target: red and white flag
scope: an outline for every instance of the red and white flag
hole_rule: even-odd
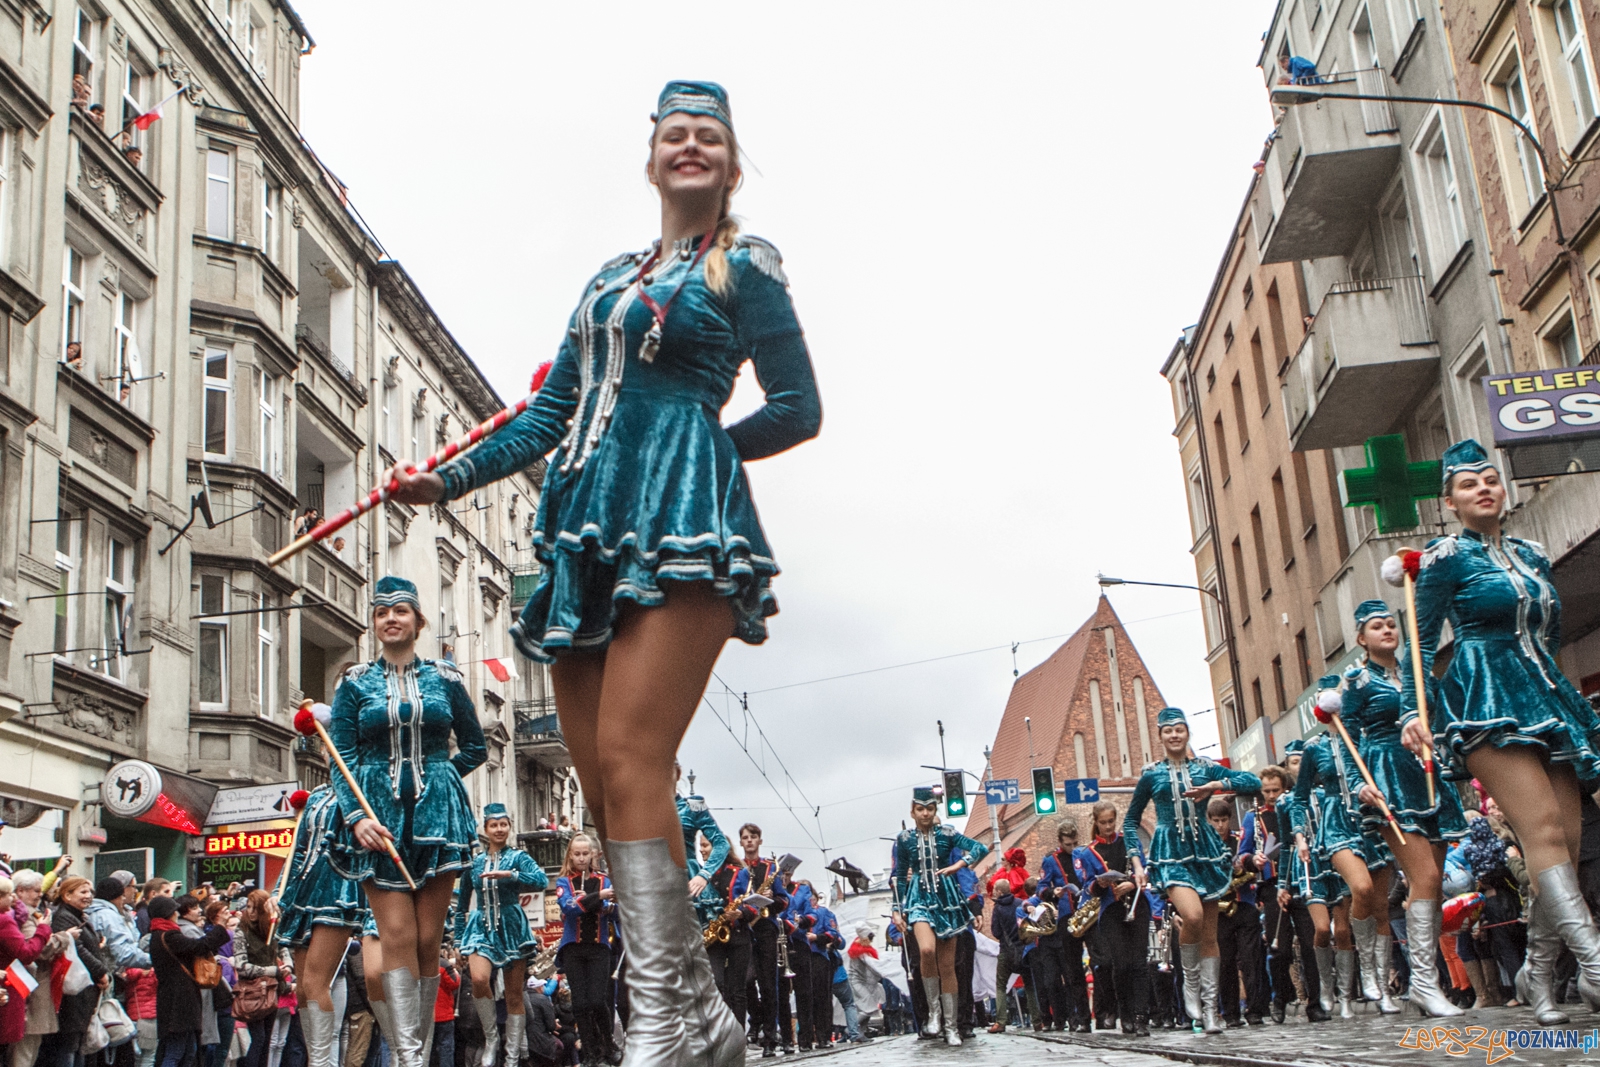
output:
[[[38,982],[21,962],[15,958],[4,973],[4,984],[14,990],[18,996],[25,999],[37,988]]]
[[[164,99],[153,108],[137,116],[133,121],[132,125],[140,131],[145,131],[159,119],[163,117],[164,105],[186,90],[180,87]]]
[[[489,658],[483,661],[492,676],[503,684],[519,677],[511,661],[493,658]]]

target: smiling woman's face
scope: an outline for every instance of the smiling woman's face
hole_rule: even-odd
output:
[[[394,605],[386,605],[375,608],[373,614],[374,629],[381,643],[388,648],[403,648],[415,642],[422,626],[422,617],[408,602]]]
[[[646,175],[666,199],[703,197],[722,194],[737,183],[740,173],[730,132],[720,121],[704,116],[676,112],[658,122],[653,139]]]

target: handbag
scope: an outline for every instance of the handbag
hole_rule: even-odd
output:
[[[240,978],[234,992],[233,1017],[249,1022],[259,1021],[275,1014],[278,1007],[278,979],[272,975],[252,978]]]
[[[89,988],[95,983],[79,955],[75,938],[68,943],[65,955],[69,962],[62,984],[62,993],[67,996],[74,996]]]
[[[103,994],[94,1016],[109,1038],[105,1047],[114,1048],[129,1042],[136,1036],[136,1027],[127,1014],[122,1004],[108,993]]]
[[[200,988],[205,989],[215,988],[222,979],[221,964],[212,955],[198,955],[192,959],[190,966],[180,964]],[[162,943],[169,955],[173,955],[166,939],[166,933],[162,934]]]

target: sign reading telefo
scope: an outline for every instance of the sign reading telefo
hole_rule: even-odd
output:
[[[1546,370],[1535,374],[1493,375],[1481,379],[1494,427],[1495,445],[1510,447],[1542,440],[1584,437],[1600,435],[1600,368],[1577,367],[1566,370]]]
[[[293,844],[293,827],[274,830],[208,834],[203,837],[205,855],[210,856],[248,853],[276,849],[290,849]]]

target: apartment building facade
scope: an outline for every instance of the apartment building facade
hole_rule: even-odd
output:
[[[377,654],[367,626],[370,582],[388,572],[416,580],[428,619],[418,653],[459,664],[489,740],[489,765],[467,780],[475,802],[504,801],[528,821],[551,810],[579,817],[575,780],[551,719],[545,672],[514,658],[506,631],[536,572],[529,536],[542,471],[530,470],[464,500],[423,510],[386,505],[276,568],[266,560],[290,541],[308,506],[325,515],[353,503],[396,458],[422,457],[504,406],[502,400],[353,209],[348,192],[299,134],[299,71],[312,39],[294,10],[274,0],[33,0],[0,5],[0,457],[0,812],[10,824],[0,848],[19,858],[151,848],[156,870],[180,878],[207,811],[118,817],[139,777],[130,770],[113,804],[101,789],[112,766],[154,767],[169,799],[229,788],[327,781],[326,756],[290,726],[301,699],[330,700],[341,668]],[[518,735],[518,716],[544,728]],[[159,121],[131,124],[160,104]]]
[[[1208,508],[1193,504],[1199,585],[1220,590],[1227,603],[1239,662],[1238,693],[1216,689],[1225,751],[1245,766],[1276,759],[1286,742],[1318,729],[1309,709],[1315,680],[1355,660],[1353,608],[1364,599],[1393,594],[1378,578],[1379,565],[1398,547],[1422,542],[1450,527],[1436,500],[1420,503],[1421,527],[1402,534],[1379,534],[1370,507],[1344,507],[1338,472],[1367,465],[1364,443],[1375,435],[1402,434],[1411,459],[1437,458],[1457,436],[1486,436],[1487,412],[1477,378],[1507,365],[1509,347],[1462,114],[1437,102],[1455,95],[1447,33],[1437,7],[1412,0],[1282,0],[1263,39],[1261,65],[1268,91],[1282,80],[1278,56],[1299,56],[1317,63],[1319,100],[1274,109],[1275,123],[1198,323],[1165,363],[1192,497],[1209,506],[1212,528],[1199,525]]]

